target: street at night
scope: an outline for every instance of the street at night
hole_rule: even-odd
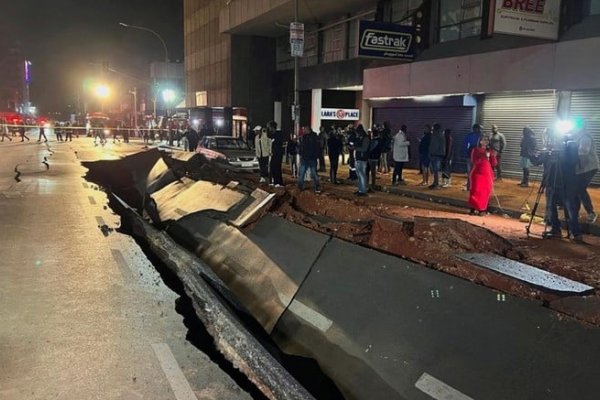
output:
[[[335,0],[136,0],[89,2],[26,0],[4,4],[0,26],[0,400],[158,399],[189,400],[597,400],[600,396],[600,110],[600,0]]]

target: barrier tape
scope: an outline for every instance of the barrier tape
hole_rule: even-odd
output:
[[[167,132],[173,130],[179,131],[179,129],[167,128],[130,128],[104,127],[102,128],[98,127],[90,127],[89,129],[90,131],[99,130],[107,130],[120,132],[121,131],[139,131],[158,132],[162,131]],[[45,129],[62,130],[83,130],[87,132],[88,128],[84,126],[44,126]],[[1,128],[7,127],[12,128],[19,128],[24,127],[30,129],[38,129],[42,126],[38,125],[31,125],[9,124],[0,124]]]

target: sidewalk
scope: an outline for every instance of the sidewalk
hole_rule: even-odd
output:
[[[392,174],[377,173],[376,189],[383,192],[431,202],[440,203],[463,208],[468,212],[468,192],[463,189],[466,182],[466,174],[453,173],[451,187],[431,190],[426,186],[419,186],[422,178],[417,170],[409,169],[403,171],[403,177],[407,185],[391,186]],[[489,210],[494,213],[506,214],[513,218],[518,218],[525,213],[530,213],[534,206],[540,186],[540,181],[531,181],[528,188],[519,187],[519,180],[504,177],[501,182],[495,182],[494,191],[489,203]],[[593,224],[588,224],[585,219],[586,213],[582,209],[580,220],[584,233],[600,236],[600,218]],[[590,187],[588,191],[594,205],[600,208],[600,188]],[[348,180],[349,171],[347,165],[340,165],[338,171],[338,178],[343,180],[347,184],[355,184]],[[545,194],[541,195],[539,205],[536,212],[536,216],[543,217],[545,208]],[[327,161],[327,173],[319,172],[323,182],[329,182],[329,165]],[[433,181],[431,173],[429,183]]]

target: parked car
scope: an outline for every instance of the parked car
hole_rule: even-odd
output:
[[[259,169],[259,163],[254,151],[250,148],[246,142],[239,138],[228,136],[205,136],[202,140],[198,148],[197,152],[203,154],[206,158],[224,162],[234,169],[255,171]]]

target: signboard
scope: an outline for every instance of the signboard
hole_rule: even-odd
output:
[[[290,25],[290,43],[291,53],[292,57],[302,57],[304,48],[304,24],[299,22],[291,22]]]
[[[560,0],[496,0],[494,30],[494,32],[515,35],[557,40],[558,36],[560,17]]]
[[[352,121],[356,121],[360,119],[360,110],[356,109],[346,109],[326,108],[322,108],[320,113],[321,119],[326,120],[335,120]]]
[[[361,20],[359,27],[359,42],[358,57],[365,57],[378,58],[413,61],[415,55],[415,28],[411,26],[405,26],[388,23]]]

